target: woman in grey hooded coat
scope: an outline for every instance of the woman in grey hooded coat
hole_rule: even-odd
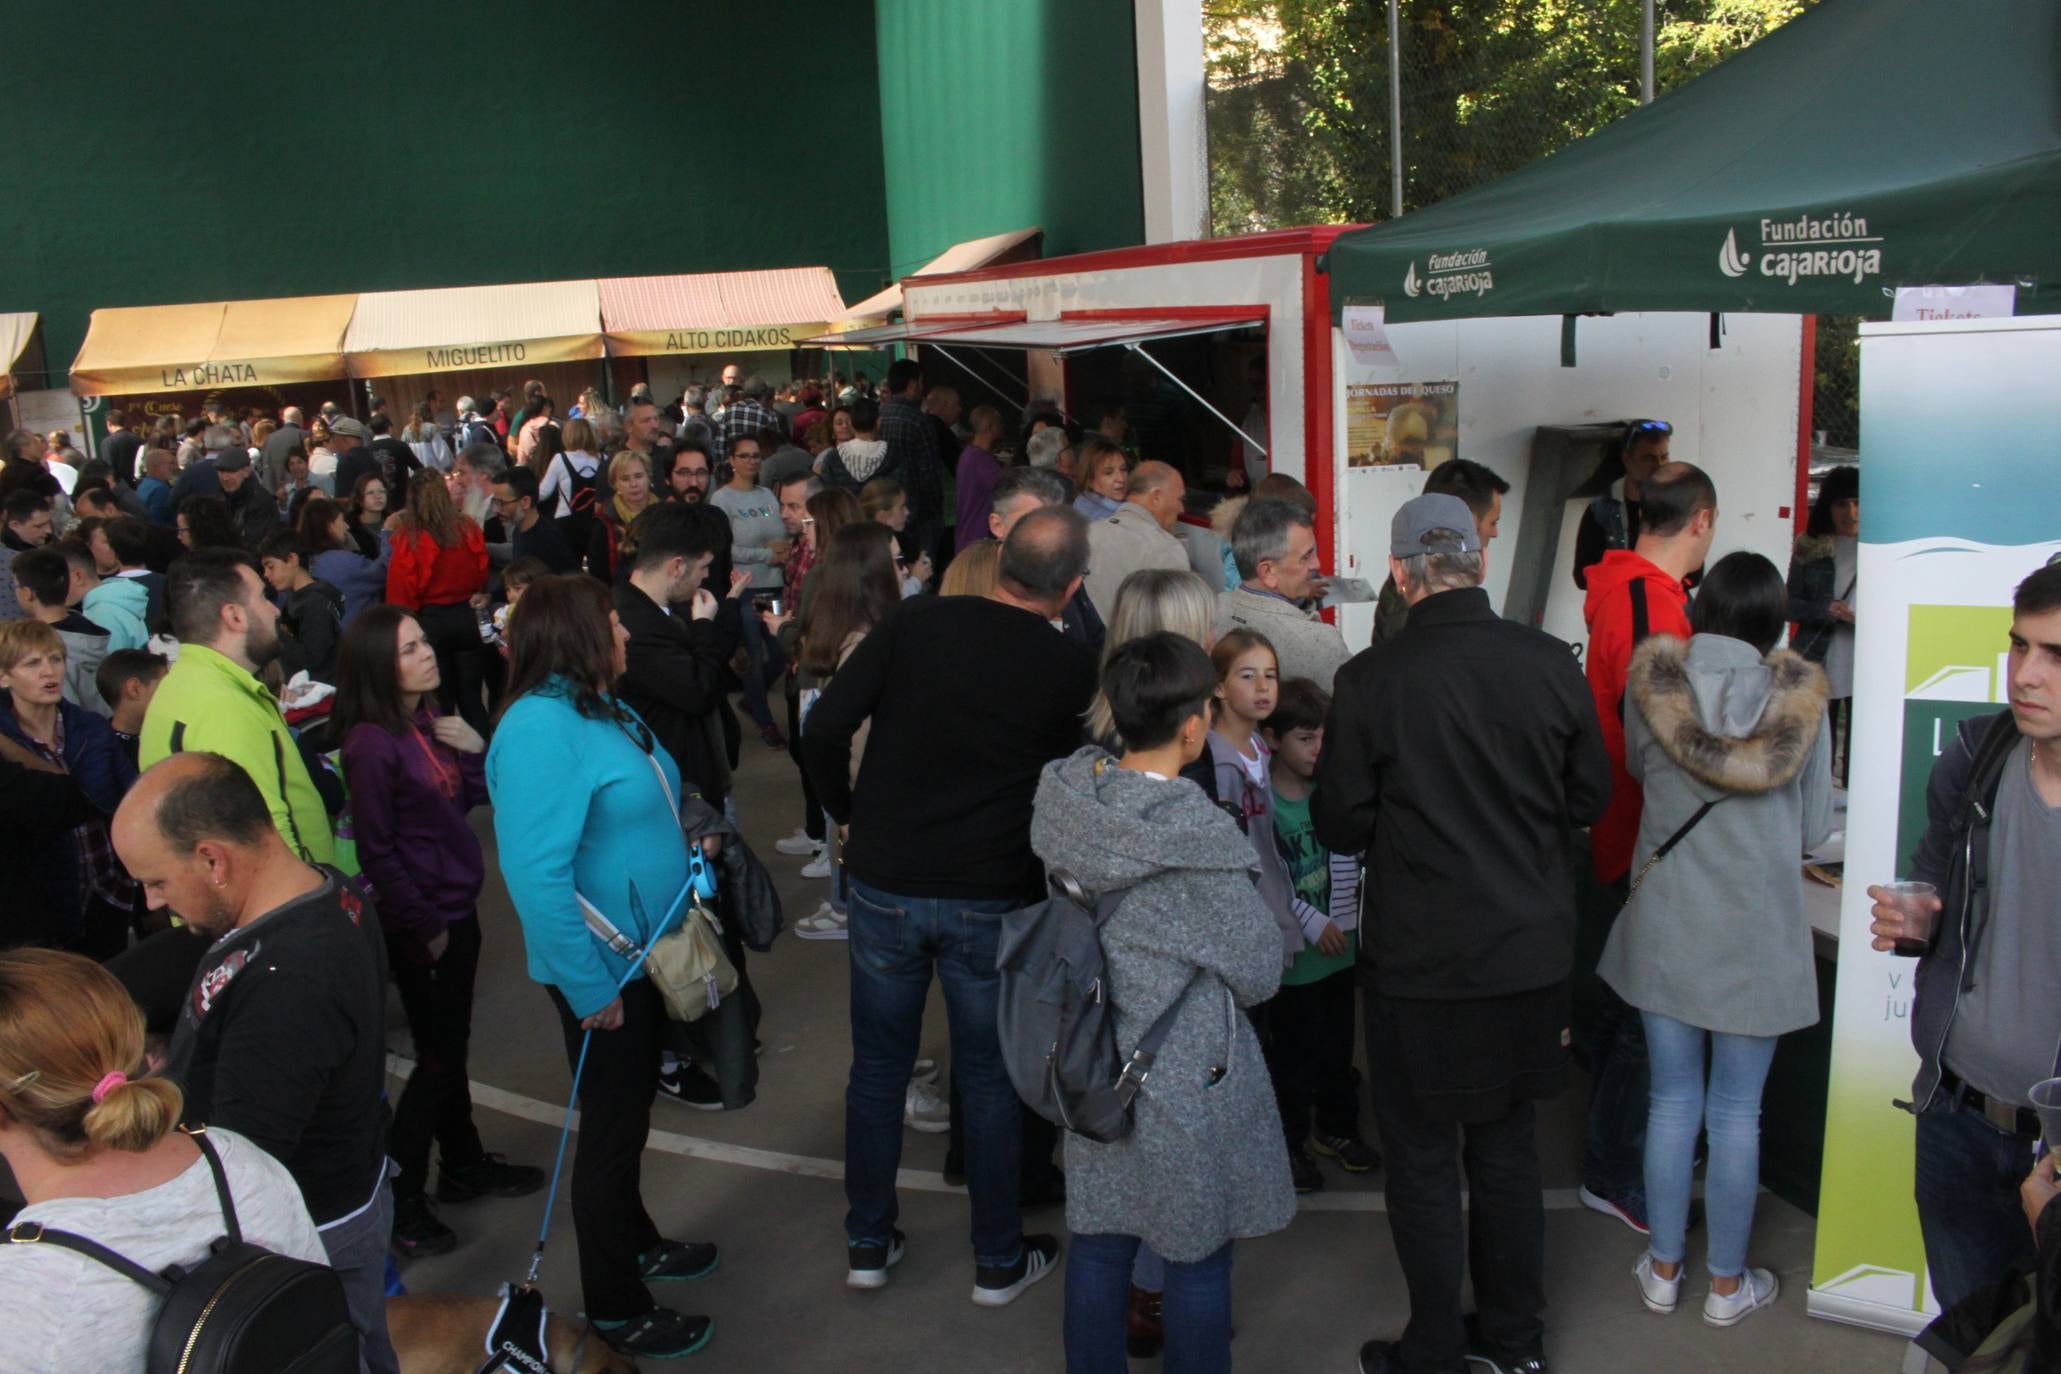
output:
[[[1119,761],[1092,745],[1046,767],[1035,799],[1031,844],[1045,865],[1071,873],[1091,894],[1128,890],[1100,932],[1120,1057],[1128,1057],[1163,1010],[1179,1005],[1169,1035],[1135,1104],[1132,1132],[1111,1144],[1066,1135],[1067,1220],[1074,1237],[1068,1275],[1069,1374],[1124,1369],[1124,1317],[1132,1258],[1141,1239],[1169,1262],[1164,1314],[1168,1370],[1228,1370],[1230,1241],[1285,1229],[1296,1210],[1274,1094],[1257,1039],[1241,1008],[1264,1001],[1280,984],[1280,936],[1253,887],[1254,850],[1231,818],[1177,772],[1201,752],[1214,674],[1197,644],[1161,633],[1122,646],[1106,666],[1102,686],[1129,752]],[[1192,703],[1181,692],[1185,677],[1195,678]]]
[[[1801,856],[1831,829],[1831,804],[1824,673],[1795,652],[1774,649],[1787,617],[1782,576],[1766,558],[1741,551],[1712,567],[1692,611],[1692,639],[1655,636],[1637,649],[1628,672],[1627,767],[1645,786],[1633,897],[1616,921],[1597,972],[1643,1017],[1652,1065],[1645,1167],[1651,1236],[1635,1271],[1647,1307],[1671,1313],[1681,1284],[1694,1148],[1699,1126],[1709,1131],[1707,1323],[1726,1327],[1773,1302],[1780,1287],[1772,1271],[1745,1267],[1757,1193],[1760,1095],[1780,1034],[1816,1023],[1819,1014],[1810,931],[1803,911]]]

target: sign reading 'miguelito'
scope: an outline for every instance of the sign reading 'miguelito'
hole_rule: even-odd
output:
[[[518,341],[425,349],[425,371],[467,369],[526,361],[528,351],[525,343]]]

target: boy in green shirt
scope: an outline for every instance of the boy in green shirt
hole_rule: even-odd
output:
[[[1297,1192],[1314,1192],[1324,1184],[1310,1151],[1334,1160],[1349,1173],[1365,1174],[1380,1167],[1380,1153],[1359,1135],[1359,1093],[1353,1070],[1355,999],[1352,971],[1357,951],[1358,865],[1352,856],[1331,854],[1316,840],[1308,803],[1330,704],[1330,696],[1308,678],[1282,682],[1275,710],[1261,725],[1270,750],[1274,824],[1307,942],[1282,977],[1281,989],[1268,1005],[1268,1054]]]

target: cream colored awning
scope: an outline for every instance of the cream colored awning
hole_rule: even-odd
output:
[[[603,343],[597,282],[582,280],[368,293],[357,296],[357,310],[343,343],[350,375],[361,378],[578,361],[602,357]]]
[[[36,312],[0,313],[0,399],[13,394],[13,370],[34,337],[39,318]]]
[[[770,270],[603,279],[598,282],[601,315],[609,353],[616,356],[724,352],[793,348],[800,339],[819,333],[845,314],[843,299],[827,266]]]
[[[1036,249],[1017,255],[1016,250],[1042,236],[1042,228],[1031,227],[958,243],[911,275],[917,277],[969,271],[996,263],[1011,255],[1034,258],[1039,255]],[[839,323],[848,321],[854,324],[877,323],[904,306],[900,281],[849,308]]]
[[[107,308],[93,312],[85,340],[70,370],[73,391],[80,396],[169,392],[335,380],[344,377],[343,342],[357,296],[339,295],[142,307]]]

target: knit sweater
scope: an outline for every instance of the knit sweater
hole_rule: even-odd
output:
[[[1171,1261],[1201,1261],[1231,1239],[1271,1234],[1289,1225],[1295,1206],[1274,1091],[1251,1023],[1236,1010],[1270,998],[1280,983],[1280,938],[1252,888],[1253,850],[1234,822],[1187,779],[1162,780],[1112,766],[1104,752],[1090,745],[1044,768],[1033,805],[1032,846],[1043,863],[1070,872],[1091,892],[1130,888],[1100,933],[1119,1054],[1127,1057],[1162,1011],[1180,1005],[1147,1084],[1135,1101],[1132,1133],[1106,1145],[1069,1133],[1065,1141],[1068,1228],[1077,1234],[1110,1233],[1139,1236]],[[1229,1070],[1212,1083],[1215,1067]]]

